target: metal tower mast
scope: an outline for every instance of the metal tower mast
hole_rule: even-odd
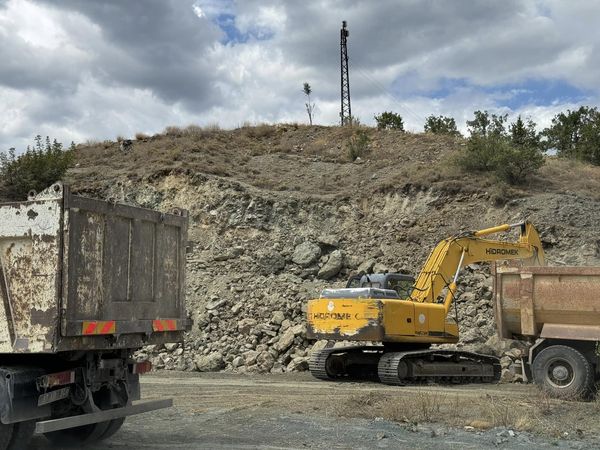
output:
[[[347,44],[347,40],[349,33],[346,27],[347,25],[346,21],[343,21],[340,33],[341,59],[341,109],[340,113],[341,125],[351,125],[352,118],[351,111],[349,75]]]

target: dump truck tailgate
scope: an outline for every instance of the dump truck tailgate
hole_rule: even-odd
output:
[[[23,352],[51,352],[82,349],[136,347],[144,344],[178,340],[187,325],[184,302],[185,270],[185,247],[187,239],[187,212],[165,213],[71,195],[67,187],[56,184],[54,188],[30,201],[0,206],[0,293],[2,304],[0,315],[0,353]]]
[[[123,205],[115,205],[105,202],[71,195],[66,206],[64,255],[63,264],[64,283],[62,323],[62,335],[75,336],[102,332],[102,326],[110,328],[111,324],[99,324],[95,328],[93,322],[115,322],[116,333],[148,332],[153,330],[154,320],[182,320],[184,312],[183,305],[186,227],[187,218]]]

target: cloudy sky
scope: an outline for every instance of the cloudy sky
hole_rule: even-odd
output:
[[[20,151],[38,134],[59,138],[61,142],[113,139],[118,135],[133,136],[136,132],[157,133],[169,125],[185,126],[192,123],[233,128],[246,123],[307,122],[302,82],[310,82],[316,107],[316,124],[335,125],[339,118],[339,31],[342,19],[348,21],[352,111],[363,123],[372,124],[374,114],[389,110],[402,114],[409,130],[421,131],[426,115],[435,114],[453,115],[461,128],[475,109],[529,116],[543,128],[556,112],[581,105],[599,105],[600,89],[600,2],[587,0],[472,0],[468,1],[418,0],[305,0],[301,1],[242,0],[0,0],[0,151],[14,146]]]

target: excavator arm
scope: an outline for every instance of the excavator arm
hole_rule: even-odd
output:
[[[443,240],[433,249],[416,280],[410,299],[415,302],[422,302],[437,303],[438,298],[444,289],[448,288],[444,301],[445,314],[449,311],[456,289],[456,282],[461,269],[465,266],[475,262],[482,262],[502,260],[522,260],[525,265],[545,265],[544,254],[539,236],[536,229],[529,221],[521,223],[500,225],[496,227],[465,233]],[[491,234],[510,231],[515,228],[519,228],[520,234],[518,241],[512,242],[486,239],[482,238]]]

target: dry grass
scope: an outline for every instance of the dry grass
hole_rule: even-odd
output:
[[[487,429],[493,427],[503,427],[521,431],[529,431],[546,436],[559,437],[566,431],[576,430],[588,434],[600,432],[600,425],[597,420],[600,409],[600,399],[590,403],[556,400],[539,391],[519,397],[499,395],[489,395],[467,396],[430,390],[425,387],[416,391],[399,390],[397,396],[390,397],[389,393],[371,392],[353,395],[345,402],[337,405],[334,412],[339,416],[369,418],[381,417],[391,421],[413,423],[442,423],[456,427],[471,426],[478,429]]]
[[[262,139],[272,137],[276,132],[276,127],[272,125],[265,124],[261,124],[253,127],[243,127],[243,135],[251,139]]]
[[[499,207],[513,198],[547,190],[560,192],[568,190],[600,196],[600,168],[574,162],[550,159],[540,175],[527,186],[513,188],[481,174],[464,174],[451,162],[464,145],[464,139],[430,134],[397,133],[366,127],[359,127],[368,137],[369,150],[360,165],[347,160],[345,144],[356,131],[356,127],[331,127],[302,125],[297,123],[272,125],[244,123],[239,129],[222,131],[218,124],[167,127],[164,132],[138,142],[133,151],[122,155],[115,142],[91,141],[77,148],[77,170],[72,171],[72,182],[88,190],[101,189],[118,179],[143,180],[154,179],[175,170],[229,177],[264,190],[292,192],[303,195],[341,199],[371,197],[374,193],[391,194],[432,190],[459,198],[486,193]],[[103,167],[101,175],[96,167]]]
[[[424,390],[420,390],[413,394],[392,399],[380,393],[372,392],[365,394],[358,394],[351,397],[346,404],[338,405],[337,414],[342,416],[353,417],[357,415],[360,417],[382,417],[385,419],[394,421],[415,423],[422,422],[436,422],[442,420],[441,414],[449,402],[449,398],[443,394],[437,393],[429,393]]]
[[[554,157],[547,157],[546,164],[541,168],[538,184],[543,190],[550,191],[563,192],[567,190],[571,192],[578,193],[593,194],[595,198],[600,199],[600,167],[574,160],[570,160]]]

